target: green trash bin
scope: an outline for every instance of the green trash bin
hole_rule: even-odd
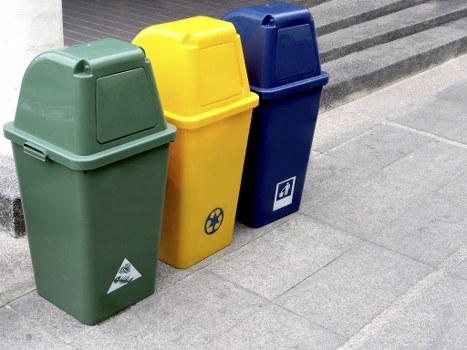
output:
[[[155,289],[155,276],[170,142],[175,139],[176,128],[165,122],[150,64],[141,48],[115,39],[104,39],[41,54],[31,62],[24,76],[14,122],[4,125],[4,135],[12,142],[38,294],[86,324],[96,324],[153,293]]]

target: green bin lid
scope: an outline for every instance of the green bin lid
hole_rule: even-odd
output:
[[[43,53],[32,61],[24,74],[14,122],[6,124],[4,128],[5,136],[20,145],[35,149],[46,154],[50,158],[72,168],[81,169],[95,168],[123,158],[135,152],[146,150],[171,141],[175,138],[175,129],[165,122],[150,63],[141,47],[115,39],[103,39]],[[128,147],[133,147],[134,151],[124,150]],[[109,159],[108,154],[114,154]]]

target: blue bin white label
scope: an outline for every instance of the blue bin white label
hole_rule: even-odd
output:
[[[273,212],[284,207],[291,204],[292,202],[294,191],[295,186],[296,176],[277,183],[276,187],[273,208]]]

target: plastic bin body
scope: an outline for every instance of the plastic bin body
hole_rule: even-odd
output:
[[[175,136],[175,128],[165,123],[157,95],[150,65],[141,48],[113,39],[104,39],[43,54],[37,57],[28,67],[23,80],[15,121],[4,126],[5,136],[12,141],[34,272],[38,294],[86,324],[95,324],[154,293],[157,252],[159,244],[169,145]]]
[[[318,112],[322,88],[328,81],[328,74],[321,71],[313,19],[307,8],[281,2],[241,8],[226,14],[223,19],[232,22],[241,37],[251,89],[260,96],[259,106],[254,110],[249,137],[237,211],[237,220],[251,227],[260,227],[299,210]]]
[[[168,176],[159,259],[178,268],[186,268],[200,261],[231,243],[239,190],[252,109],[258,102],[258,96],[250,92],[244,64],[240,40],[232,24],[207,17],[195,17],[179,21],[148,27],[136,36],[133,43],[142,47],[151,61],[167,120],[177,126],[178,135],[170,150]]]

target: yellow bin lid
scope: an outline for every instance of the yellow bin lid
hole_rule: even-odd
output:
[[[132,43],[143,48],[151,63],[166,117],[169,121],[182,128],[196,128],[233,115],[245,110],[258,106],[258,96],[250,91],[240,39],[232,23],[204,16],[198,16],[177,21],[151,26],[141,31],[134,39]]]

